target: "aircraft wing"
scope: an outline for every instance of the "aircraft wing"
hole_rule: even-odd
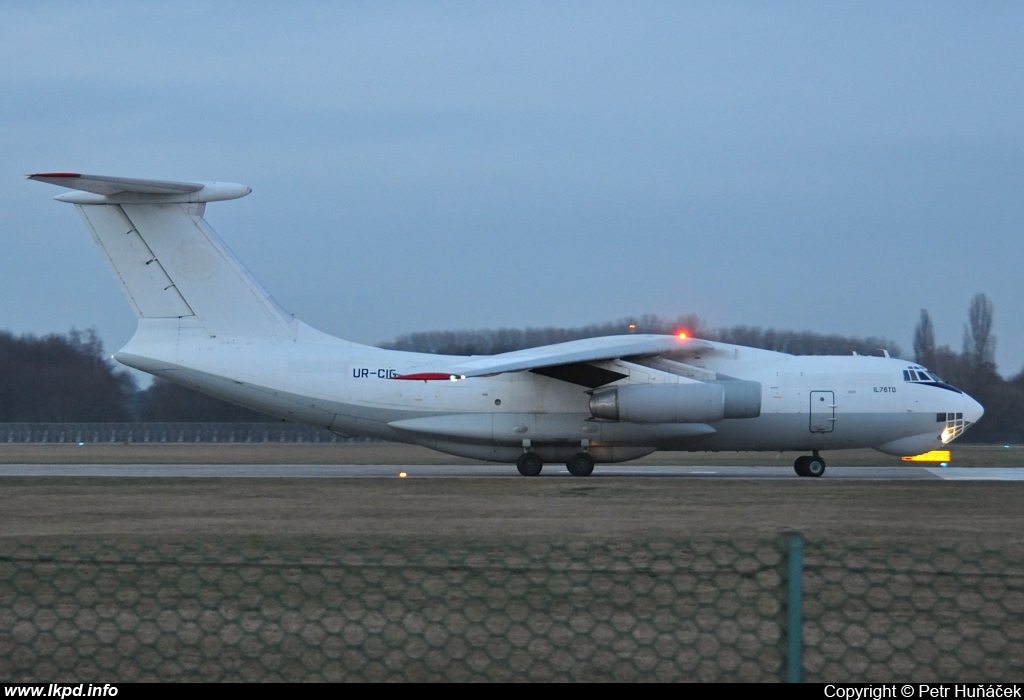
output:
[[[672,335],[619,335],[585,339],[486,356],[475,356],[445,364],[425,365],[418,372],[394,377],[409,380],[447,380],[453,378],[477,377],[515,371],[536,370],[558,366],[645,356],[655,356],[671,352],[675,354],[688,351],[695,353],[712,349],[712,345],[705,341]]]

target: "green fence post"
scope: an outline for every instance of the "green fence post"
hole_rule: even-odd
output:
[[[787,660],[788,664],[786,681],[792,683],[802,683],[802,583],[803,561],[803,536],[797,533],[792,533],[788,538],[789,565],[788,570],[788,623],[787,627],[788,645]]]

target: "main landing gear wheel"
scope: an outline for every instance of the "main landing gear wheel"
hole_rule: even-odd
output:
[[[581,477],[591,475],[594,469],[595,461],[588,453],[581,452],[572,456],[566,463],[567,468],[570,474]]]
[[[536,476],[540,474],[544,463],[538,454],[531,452],[525,452],[517,459],[517,468],[520,474],[524,476]]]
[[[810,458],[806,456],[800,456],[795,460],[794,465],[794,469],[797,475],[802,477],[807,476],[806,463]]]
[[[815,455],[813,456],[801,456],[795,460],[794,467],[796,474],[802,477],[820,477],[824,474],[826,467],[826,462],[819,456]]]

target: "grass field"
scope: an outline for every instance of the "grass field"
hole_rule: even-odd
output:
[[[0,530],[5,538],[47,537],[51,538],[102,537],[200,542],[208,538],[329,539],[412,542],[619,540],[660,538],[771,537],[791,529],[818,538],[880,542],[1020,541],[1024,483],[990,482],[787,480],[772,481],[615,478],[588,481],[507,479],[145,479],[5,478],[0,496]]]
[[[545,540],[715,536],[770,536],[785,530],[798,530],[812,536],[874,540],[931,541],[970,538],[1001,539],[1021,537],[1024,482],[841,481],[828,479],[742,480],[629,478],[536,480],[519,478],[509,465],[509,479],[448,478],[441,480],[355,479],[255,479],[5,478],[0,493],[0,537],[59,537],[95,536],[200,539],[214,537],[320,538],[461,541],[466,539],[516,541],[531,538]],[[0,462],[11,463],[391,464],[475,464],[418,447],[388,444],[251,444],[9,445],[0,446]],[[728,465],[777,465],[790,472],[793,455],[772,453],[656,453],[637,464]],[[994,446],[965,446],[953,452],[953,466],[1019,466],[1021,451]],[[867,450],[828,453],[829,465],[900,465],[902,461]]]

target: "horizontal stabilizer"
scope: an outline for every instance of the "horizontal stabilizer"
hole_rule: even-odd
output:
[[[234,199],[250,194],[251,188],[236,183],[208,182],[179,182],[91,175],[64,172],[29,174],[29,179],[56,185],[79,191],[75,193],[58,196],[57,200],[78,204],[163,203],[196,203]]]

